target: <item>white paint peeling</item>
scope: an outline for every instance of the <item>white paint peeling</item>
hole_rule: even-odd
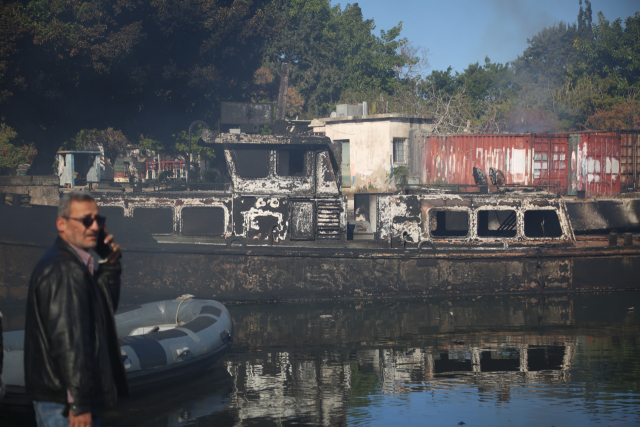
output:
[[[617,175],[620,173],[620,162],[618,159],[614,158],[612,160],[612,174]]]
[[[506,242],[527,241],[533,243],[537,241],[568,241],[572,239],[568,222],[566,218],[564,209],[560,209],[561,200],[552,198],[537,197],[533,198],[529,196],[516,193],[510,197],[498,195],[485,197],[471,196],[463,197],[452,194],[400,195],[378,196],[379,215],[377,223],[380,239],[388,241],[392,238],[399,238],[409,242],[416,243],[424,241],[432,241],[428,224],[431,211],[466,211],[469,215],[469,234],[464,237],[438,237],[438,241],[477,243],[484,242]],[[484,210],[516,211],[516,236],[511,238],[480,237],[477,232],[478,222],[477,213]],[[562,235],[556,238],[546,237],[528,238],[524,232],[524,219],[526,210],[552,210],[557,214],[562,230]],[[411,204],[416,209],[416,203],[421,206],[420,225],[406,216]],[[467,207],[449,203],[454,200],[468,200],[473,199],[473,206]],[[537,206],[542,201],[549,204],[548,206]],[[428,208],[433,202],[433,207]]]

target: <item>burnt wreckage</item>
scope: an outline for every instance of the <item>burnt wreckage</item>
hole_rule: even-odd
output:
[[[639,289],[640,251],[638,239],[629,234],[618,240],[616,236],[574,236],[563,197],[530,188],[486,185],[466,186],[471,192],[425,189],[386,194],[355,194],[355,223],[347,222],[347,198],[341,193],[341,146],[322,136],[218,134],[209,145],[216,151],[216,165],[220,180],[209,190],[183,192],[95,193],[102,213],[109,218],[109,226],[126,252],[123,274],[123,299],[151,296],[155,299],[188,293],[204,298],[226,301],[319,299],[388,296],[404,297],[461,294],[524,293]],[[7,259],[37,259],[36,246],[0,246]],[[31,270],[17,271],[13,262],[10,277],[5,278],[11,296],[26,294],[22,280]]]
[[[288,241],[343,241],[346,237],[347,224],[346,211],[346,197],[341,195],[339,184],[335,174],[339,154],[326,137],[315,137],[232,134],[220,134],[215,138],[214,149],[217,161],[214,168],[222,182],[210,185],[215,189],[195,192],[169,192],[157,194],[144,193],[113,196],[108,194],[98,196],[98,202],[106,212],[144,220],[154,235],[213,238],[209,243],[223,240],[231,244],[236,242],[246,244],[282,243]]]
[[[219,191],[193,192],[169,192],[157,194],[99,195],[98,200],[103,212],[143,220],[158,240],[164,243],[193,243],[289,246],[305,247],[304,242],[318,242],[312,247],[322,247],[322,242],[345,242],[347,235],[346,197],[341,195],[339,180],[334,172],[341,154],[326,137],[304,136],[272,136],[237,134],[221,134],[216,139],[219,162],[217,170],[223,182],[218,184]],[[354,247],[424,248],[453,247],[522,247],[536,245],[571,245],[575,240],[561,200],[546,192],[531,193],[512,191],[507,194],[451,193],[436,191],[413,194],[359,194],[355,233],[358,243]]]

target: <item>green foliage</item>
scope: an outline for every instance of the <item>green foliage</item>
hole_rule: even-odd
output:
[[[371,400],[369,396],[376,393],[376,391],[379,386],[379,376],[374,372],[361,372],[358,368],[358,363],[350,363],[350,386],[347,401],[347,406],[351,408],[366,407],[371,406]]]
[[[308,118],[325,116],[333,109],[345,90],[361,93],[376,88],[388,93],[392,91],[396,75],[395,67],[404,66],[404,58],[398,51],[408,40],[399,38],[402,23],[388,31],[381,31],[379,37],[372,34],[375,24],[373,20],[364,20],[358,4],[348,5],[343,9],[338,5],[331,8],[329,0],[293,1],[287,5],[287,23],[279,37],[267,46],[264,57],[264,65],[275,76],[280,76],[282,62],[290,63],[290,84],[305,102],[302,117]],[[271,100],[277,99],[277,87],[272,85]]]
[[[96,129],[82,129],[70,140],[64,143],[61,148],[65,150],[97,150],[101,148],[104,149],[105,157],[114,161],[119,156],[123,153],[129,143],[127,139],[121,131],[110,128],[100,130]]]
[[[203,181],[209,183],[214,183],[218,181],[219,177],[219,173],[213,170],[208,169],[201,172],[200,176]]]
[[[160,182],[166,182],[171,175],[172,177],[172,172],[170,171],[161,171],[157,176],[157,181]]]
[[[166,154],[168,150],[166,148],[163,143],[159,141],[150,137],[145,137],[144,135],[140,135],[140,138],[138,143],[138,147],[143,150],[147,150],[155,152],[157,154]]]
[[[215,153],[212,148],[199,146],[197,143],[205,129],[203,126],[199,125],[192,131],[191,138],[191,152],[195,157],[199,156],[204,159],[215,159]],[[172,136],[175,138],[175,144],[168,150],[173,154],[182,154],[186,156],[189,152],[189,138],[188,131],[183,131]]]
[[[0,170],[4,169],[15,168],[22,164],[31,164],[38,153],[33,144],[24,144],[22,147],[14,145],[10,142],[17,137],[16,131],[4,123],[0,123]]]
[[[630,92],[640,93],[640,12],[636,12],[634,16],[626,19],[624,27],[620,18],[610,23],[602,13],[598,13],[598,22],[592,26],[592,37],[585,39],[576,38],[575,47],[584,56],[578,65],[577,74],[595,76],[612,81],[612,94],[624,95]]]
[[[461,73],[453,73],[451,67],[444,71],[434,71],[423,79],[407,80],[398,85],[390,101],[390,111],[432,115],[435,119],[435,133],[547,132],[577,130],[602,126],[610,130],[612,126],[630,127],[636,124],[634,99],[640,102],[640,12],[626,19],[625,24],[619,19],[611,23],[599,14],[597,23],[592,24],[591,4],[587,0],[583,9],[581,0],[577,23],[568,24],[561,22],[543,30],[529,39],[527,49],[512,63],[503,64],[493,63],[486,57],[484,65],[471,64]]]
[[[187,125],[198,117],[212,124],[218,119],[221,100],[271,102],[277,99],[282,62],[291,64],[287,117],[324,117],[340,102],[369,102],[370,114],[392,112],[434,115],[437,132],[513,132],[569,130],[618,125],[635,126],[635,101],[640,101],[640,14],[610,22],[601,13],[593,24],[590,1],[581,2],[576,23],[560,22],[530,37],[526,50],[511,63],[478,62],[457,73],[450,68],[426,74],[426,54],[401,37],[402,23],[388,30],[377,31],[374,19],[365,19],[358,4],[331,6],[330,0],[238,0],[222,2],[165,0],[79,1],[15,0],[0,3],[0,105],[5,123],[23,139],[35,142],[39,154],[32,169],[48,172],[54,154],[66,140],[66,148],[81,149],[97,142],[104,147],[107,157],[115,157],[129,141],[157,153],[185,155],[188,151]],[[213,151],[194,144],[201,133],[195,133],[191,152],[204,158],[213,158]]]
[[[407,185],[409,176],[410,176],[410,172],[408,168],[404,166],[394,166],[388,174],[387,181],[390,184],[395,184],[400,190],[404,190]]]
[[[105,2],[96,0],[62,1],[27,0],[10,4],[0,3],[0,100],[7,122],[24,138],[35,141],[47,156],[54,154],[63,142],[71,140],[83,129],[119,128],[130,141],[137,141],[141,135],[152,135],[165,144],[195,118],[218,119],[220,100],[242,100],[248,98],[247,83],[261,63],[263,45],[277,34],[284,21],[274,0],[239,0],[226,2],[155,0]],[[50,158],[40,166],[50,167]]]

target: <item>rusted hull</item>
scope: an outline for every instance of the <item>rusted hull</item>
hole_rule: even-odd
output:
[[[543,293],[605,290],[640,290],[640,250],[637,246],[602,248],[565,248],[530,250],[490,251],[405,250],[316,248],[274,248],[270,247],[226,248],[169,244],[155,248],[135,247],[125,248],[122,299],[132,301],[168,298],[187,293],[223,301],[269,301],[377,297],[383,296],[400,297],[475,294]],[[0,243],[0,268],[3,272],[0,287],[0,302],[7,303],[14,301],[18,303],[26,297],[29,276],[36,261],[44,253],[45,247]]]

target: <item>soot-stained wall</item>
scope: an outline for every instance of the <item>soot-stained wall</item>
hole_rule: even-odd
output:
[[[199,193],[133,194],[120,195],[108,194],[98,195],[98,202],[102,209],[122,212],[123,216],[144,219],[153,235],[170,234],[199,237],[241,238],[250,244],[278,243],[288,240],[315,240],[317,231],[318,239],[344,240],[346,236],[346,198],[340,195],[340,188],[334,172],[334,165],[328,145],[318,145],[318,141],[327,142],[327,138],[311,138],[316,144],[285,144],[285,139],[244,136],[239,140],[229,137],[234,145],[222,145],[226,162],[226,174],[231,182],[230,192],[212,192],[205,195]]]
[[[437,226],[437,215],[433,216],[431,212],[453,212],[461,214],[468,219],[467,233],[451,232],[447,239],[452,243],[481,244],[491,242],[500,242],[508,244],[570,243],[574,238],[567,216],[563,200],[552,196],[534,196],[517,193],[486,195],[440,194],[400,195],[377,195],[377,221],[378,239],[392,244],[410,244],[433,243],[435,238],[440,243],[443,237],[443,228]],[[544,211],[545,214],[524,216],[529,211]],[[536,222],[537,228],[531,224],[525,229],[525,223]],[[456,229],[466,229],[458,225]],[[545,220],[547,225],[544,229]]]

